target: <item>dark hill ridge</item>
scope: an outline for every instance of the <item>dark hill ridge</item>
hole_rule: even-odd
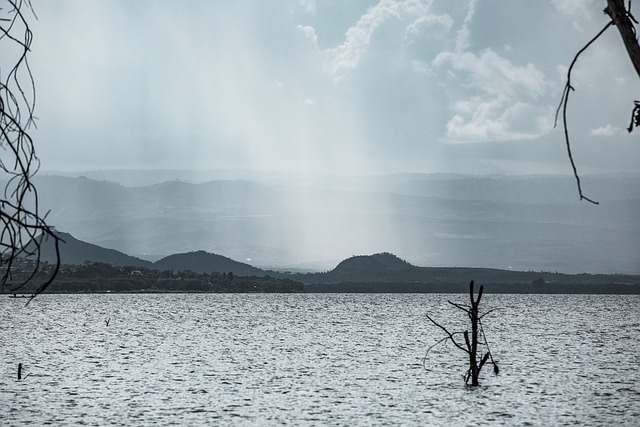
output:
[[[389,253],[381,253],[368,256],[355,256],[341,262],[335,269],[325,273],[295,275],[290,278],[304,283],[308,292],[467,292],[470,279],[488,286],[491,292],[521,293],[640,293],[640,275],[583,274],[573,275],[554,272],[516,271],[486,268],[436,267],[421,267],[415,266]]]
[[[395,255],[387,252],[377,253],[379,254],[354,256],[339,263],[333,271],[335,273],[339,273],[343,271],[351,271],[358,270],[365,271],[374,270],[378,271],[391,270],[404,270],[416,267],[401,259]]]
[[[191,271],[195,273],[232,273],[238,276],[270,276],[290,279],[305,284],[306,292],[466,292],[469,280],[486,285],[489,292],[566,293],[640,293],[640,276],[615,274],[580,274],[576,275],[546,272],[525,272],[486,268],[424,267],[415,266],[390,253],[354,256],[343,261],[329,272],[306,274],[283,274],[263,270],[223,256],[201,251],[172,255],[153,263],[130,256],[114,250],[83,242],[66,233],[57,233],[66,242],[61,244],[60,250],[63,263],[80,265],[87,261],[104,263],[119,267],[142,267],[156,270]],[[55,260],[52,242],[43,244],[42,260],[50,262]]]
[[[357,281],[381,281],[396,280],[400,277],[404,277],[408,280],[412,280],[417,279],[420,273],[420,268],[409,263],[390,253],[384,252],[379,254],[354,256],[343,261],[337,265],[335,269],[320,275],[324,282]]]
[[[105,248],[76,239],[71,234],[57,231],[55,232],[62,240],[60,243],[60,254],[62,264],[82,265],[85,261],[106,263],[115,266],[129,266],[153,268],[153,264],[151,262],[134,257],[112,249]],[[50,239],[42,244],[41,261],[55,262],[55,248],[53,243]]]
[[[202,251],[196,251],[187,253],[171,255],[155,262],[153,268],[161,270],[167,270],[180,271],[189,270],[198,273],[209,273],[216,272],[220,273],[231,272],[235,275],[246,276],[260,276],[266,273],[262,270],[248,264],[239,262],[223,256]]]
[[[56,234],[64,241],[60,241],[60,252],[62,264],[80,265],[86,262],[99,262],[121,267],[129,266],[142,267],[159,270],[183,271],[188,270],[198,273],[209,273],[216,272],[220,273],[231,272],[235,275],[255,276],[263,276],[267,273],[260,269],[244,263],[238,262],[223,256],[201,251],[172,255],[159,260],[154,263],[134,257],[112,249],[105,248],[79,240],[68,233],[56,231]],[[55,249],[52,241],[46,241],[42,246],[41,261],[55,262]]]

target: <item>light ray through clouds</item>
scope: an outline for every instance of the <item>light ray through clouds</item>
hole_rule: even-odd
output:
[[[561,92],[566,66],[585,41],[606,22],[600,2],[589,0],[531,2],[527,0],[501,1],[388,0],[357,2],[330,0],[205,2],[97,0],[90,2],[34,0],[39,19],[34,25],[32,64],[38,86],[39,150],[44,169],[80,170],[114,168],[173,169],[251,168],[266,170],[322,171],[346,174],[410,172],[445,172],[568,173],[561,135],[553,129],[553,114]],[[637,136],[615,131],[624,128],[640,86],[616,32],[612,31],[583,56],[576,72],[576,89],[570,116],[578,160],[585,171],[604,172],[639,169]],[[612,154],[611,143],[620,156]]]

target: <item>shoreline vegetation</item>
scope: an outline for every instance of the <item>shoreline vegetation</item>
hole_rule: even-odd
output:
[[[45,292],[50,294],[99,293],[464,293],[468,292],[468,279],[484,284],[487,293],[531,294],[627,294],[640,295],[640,276],[617,274],[567,274],[547,272],[522,272],[483,268],[438,268],[416,267],[388,252],[367,256],[356,256],[343,261],[333,270],[322,273],[298,273],[266,271],[259,275],[239,275],[232,272],[196,272],[189,270],[159,270],[136,266],[116,266],[103,262],[86,262],[81,265],[64,264],[55,280]],[[30,295],[34,290],[29,284],[16,288],[26,277],[31,260],[22,259],[13,269],[11,282],[1,289],[0,293],[10,296]],[[52,265],[45,263],[38,275],[47,275]]]

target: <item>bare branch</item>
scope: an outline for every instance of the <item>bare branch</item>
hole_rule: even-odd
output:
[[[600,203],[585,196],[582,191],[580,178],[578,174],[576,165],[572,154],[568,129],[567,120],[567,107],[569,99],[569,95],[571,91],[575,90],[571,84],[571,76],[573,68],[581,54],[591,46],[613,23],[613,21],[611,21],[593,38],[581,49],[578,51],[570,65],[567,74],[567,80],[560,103],[556,111],[555,122],[554,127],[556,127],[560,110],[562,110],[563,123],[565,140],[568,155],[577,185],[580,200],[585,200],[593,204],[598,204]]]
[[[453,344],[460,349],[468,353],[468,350],[456,342],[453,335],[460,334],[461,332],[450,333],[446,328],[436,322],[428,315],[425,316],[436,326],[443,330],[447,335],[446,339],[450,339]]]
[[[0,179],[6,178],[4,189],[0,203],[0,286],[11,286],[15,291],[36,278],[42,267],[40,253],[43,242],[53,238],[57,261],[51,273],[36,286],[32,297],[42,292],[54,279],[58,272],[60,264],[59,244],[60,239],[46,222],[46,216],[39,213],[38,193],[31,180],[39,168],[39,160],[36,156],[32,139],[28,132],[31,127],[35,127],[34,114],[36,98],[35,84],[27,56],[29,52],[33,36],[23,10],[27,8],[33,12],[29,0],[4,0],[9,7],[0,8],[0,43],[8,47],[7,52],[15,51],[15,59],[11,59],[9,54],[4,54],[0,61],[10,61],[8,74],[3,77],[0,73],[0,150],[2,154],[0,161]],[[31,257],[33,268],[26,278],[17,284],[13,282],[12,270],[18,258]]]
[[[477,318],[480,320],[486,316],[498,310],[500,310],[500,308],[496,308],[489,310],[484,313]]]
[[[448,303],[458,308],[463,311],[468,312],[470,308],[469,306],[466,306],[452,302],[453,301],[448,300]]]

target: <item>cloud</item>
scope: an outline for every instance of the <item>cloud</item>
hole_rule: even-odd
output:
[[[479,142],[509,140],[534,139],[551,130],[552,124],[548,118],[550,110],[521,102],[513,102],[507,97],[502,96],[492,99],[482,99],[478,97],[469,100],[456,102],[453,108],[456,113],[446,125],[446,139],[452,142]]]
[[[318,46],[317,45],[317,41],[318,39],[314,28],[310,26],[298,25],[297,28],[303,32],[306,38],[307,38],[313,41],[314,45]]]
[[[628,132],[624,129],[607,124],[607,125],[592,129],[589,133],[589,135],[599,137],[610,137],[619,135],[623,135]]]
[[[39,19],[34,22],[34,46],[30,59],[38,87],[38,152],[46,168],[76,169],[132,166],[178,168],[238,167],[264,169],[301,169],[330,170],[341,173],[444,169],[461,170],[497,154],[496,146],[512,148],[511,154],[499,153],[501,161],[512,161],[528,146],[537,146],[561,136],[549,133],[569,62],[586,37],[571,26],[573,19],[590,31],[600,29],[600,21],[586,22],[580,11],[556,3],[513,0],[498,9],[490,2],[475,1],[453,2],[424,0],[306,1],[299,0],[223,2],[193,1],[187,9],[175,4],[98,0],[87,2],[34,0]],[[570,107],[572,133],[600,147],[595,137],[618,132],[617,128],[597,125],[609,123],[625,126],[634,97],[640,85],[614,28],[588,50],[574,71],[575,93]],[[600,5],[580,2],[605,22]],[[453,144],[483,141],[506,141],[501,144]],[[540,138],[532,144],[511,144],[511,140],[528,140]],[[592,159],[602,157],[590,150]]]
[[[595,12],[603,10],[604,2],[597,0],[550,0],[551,4],[559,11],[573,19],[575,26],[577,20],[586,21],[591,21],[595,16]]]
[[[426,33],[434,39],[442,37],[450,31],[455,21],[447,13],[442,15],[431,15],[421,16],[409,25],[406,27],[406,37],[415,36]]]
[[[346,33],[345,41],[337,47],[328,50],[328,68],[330,72],[336,79],[340,79],[348,71],[358,66],[359,62],[371,43],[374,33],[384,24],[392,19],[399,20],[409,19],[413,23],[419,18],[428,13],[428,5],[416,0],[395,1],[391,0],[381,0],[377,5],[369,9],[365,14],[361,16],[356,25],[348,29]]]
[[[472,0],[469,5],[463,24],[460,30],[458,31],[456,41],[456,51],[459,52],[469,49],[471,42],[471,36],[470,25],[473,19],[476,9],[476,0]]]
[[[548,87],[544,74],[531,64],[520,66],[515,65],[488,48],[478,55],[471,52],[445,52],[437,56],[433,62],[435,68],[446,71],[454,82],[475,95],[454,102],[451,106],[455,116],[447,123],[445,139],[454,142],[520,139],[528,139],[540,136],[550,131],[551,126],[548,107],[540,106],[538,100],[546,91]]]
[[[454,75],[457,71],[456,79],[467,87],[481,90],[491,95],[508,94],[512,96],[518,95],[536,97],[542,94],[546,89],[547,85],[544,74],[531,63],[524,66],[516,66],[490,49],[486,49],[478,55],[470,52],[457,53],[451,52],[445,52],[437,56],[433,62],[434,66],[446,68]]]

